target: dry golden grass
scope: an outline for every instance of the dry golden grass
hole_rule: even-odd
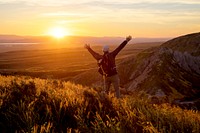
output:
[[[166,133],[182,132],[189,133],[187,132],[195,133],[200,132],[200,115],[198,111],[186,110],[166,104],[157,105],[148,103],[148,100],[139,96],[127,95],[118,100],[112,94],[107,96],[98,91],[88,87],[85,87],[68,82],[62,82],[59,80],[47,80],[36,78],[13,76],[0,76],[0,132],[55,132],[103,132],[101,133],[108,132],[148,132],[155,133],[159,132]]]

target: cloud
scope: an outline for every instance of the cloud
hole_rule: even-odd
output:
[[[121,22],[119,23],[126,22],[138,22],[166,23],[170,22],[179,21],[194,20],[199,21],[200,11],[200,0],[175,0],[171,1],[167,0],[125,0],[80,0],[76,1],[72,0],[0,0],[0,3],[9,4],[23,3],[23,5],[18,4],[20,7],[24,6],[24,12],[28,11],[27,14],[30,14],[30,11],[34,12],[41,18],[58,18],[60,23],[87,21],[90,22]],[[1,4],[0,7],[2,10]],[[15,12],[13,8],[13,12]],[[9,13],[9,9],[8,10]]]
[[[13,3],[22,2],[26,3],[30,5],[34,5],[47,6],[60,6],[72,4],[74,5],[75,4],[93,3],[100,3],[98,2],[107,3],[109,2],[110,3],[116,4],[114,3],[122,4],[126,4],[143,3],[163,3],[168,4],[172,3],[187,4],[200,4],[200,1],[198,0],[175,0],[171,1],[167,0],[139,0],[135,1],[131,0],[122,0],[124,1],[120,0],[80,0],[76,1],[72,0],[0,0],[0,3]]]
[[[86,17],[91,16],[89,14],[77,13],[73,13],[61,11],[57,11],[59,12],[50,12],[41,14],[41,16],[50,17],[58,16],[59,18],[59,16],[62,17],[74,17],[78,16],[79,18],[79,16]]]
[[[44,13],[40,15],[40,17],[53,18],[57,18],[55,19],[57,24],[64,24],[68,23],[81,22],[85,21],[91,18],[92,16],[91,14],[79,13],[73,13],[67,12],[61,11],[63,12],[54,12]]]

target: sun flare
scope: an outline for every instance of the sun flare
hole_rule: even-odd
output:
[[[50,28],[49,35],[50,35],[54,37],[59,39],[64,37],[68,35],[69,35],[69,31],[68,31],[65,29],[61,27],[55,27],[51,29]]]

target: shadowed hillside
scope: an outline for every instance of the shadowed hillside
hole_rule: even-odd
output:
[[[127,75],[127,79],[124,81],[130,81],[126,83],[128,90],[133,91],[144,91],[151,95],[166,96],[170,100],[179,98],[178,99],[186,97],[194,97],[198,98],[200,91],[200,58],[199,54],[200,50],[200,33],[193,34],[184,36],[176,38],[165,43],[157,48],[149,49],[142,52],[136,57],[134,61],[130,60],[126,61],[132,63],[131,67],[129,67],[130,71],[126,74],[126,73],[123,74]]]

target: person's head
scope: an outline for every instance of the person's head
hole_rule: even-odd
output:
[[[109,46],[108,45],[104,45],[102,51],[105,53],[109,52]]]

